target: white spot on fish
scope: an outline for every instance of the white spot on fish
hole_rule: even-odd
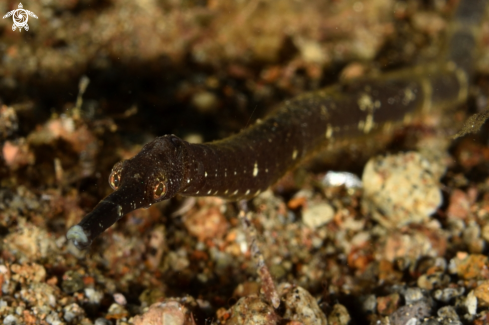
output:
[[[249,188],[245,193],[245,195],[248,195],[250,192]]]
[[[404,97],[402,101],[403,104],[406,105],[407,105],[412,101],[416,99],[416,95],[411,88],[406,88],[404,91]]]
[[[205,172],[205,177],[207,177],[207,172]]]
[[[206,193],[209,194],[210,194],[212,190],[210,190]]]
[[[325,137],[329,139],[331,138],[333,133],[333,129],[330,123],[329,125],[328,123],[325,135]]]
[[[294,159],[294,161],[297,157],[298,152],[295,148],[292,154],[292,159]]]
[[[371,111],[374,107],[374,103],[371,96],[367,94],[363,93],[364,94],[361,94],[357,101],[357,104],[360,110],[365,111]]]
[[[239,190],[237,190],[231,195],[236,195],[237,194]]]
[[[259,170],[258,169],[258,165],[256,161],[254,165],[253,176],[256,177],[257,175]]]
[[[364,133],[368,133],[373,129],[374,125],[374,120],[373,113],[369,113],[366,118],[364,128]]]

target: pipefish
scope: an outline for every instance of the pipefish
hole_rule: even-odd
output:
[[[249,199],[261,193],[307,157],[338,140],[356,141],[401,126],[412,118],[445,110],[466,101],[475,63],[478,28],[484,16],[487,0],[462,0],[454,14],[443,59],[438,62],[341,83],[318,91],[307,93],[286,101],[272,114],[263,120],[235,135],[215,142],[200,144],[191,144],[174,135],[165,135],[147,143],[135,157],[118,163],[113,168],[109,178],[109,184],[115,191],[104,199],[78,224],[69,229],[67,236],[78,248],[86,248],[101,233],[129,212],[173,197],[178,194],[185,196],[218,196],[231,200]]]

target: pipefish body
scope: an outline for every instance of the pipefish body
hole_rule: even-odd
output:
[[[361,139],[398,126],[413,118],[452,107],[466,100],[475,60],[478,28],[484,16],[487,0],[461,0],[451,24],[444,60],[440,62],[392,72],[380,76],[358,79],[299,96],[283,103],[272,115],[235,135],[215,142],[200,144],[191,144],[174,135],[167,135],[157,138],[144,146],[135,157],[115,164],[109,177],[109,184],[115,191],[100,202],[83,220],[68,231],[67,236],[78,248],[86,248],[101,233],[129,212],[173,197],[178,194],[186,196],[218,196],[231,200],[250,199],[265,190],[307,157],[335,141]]]

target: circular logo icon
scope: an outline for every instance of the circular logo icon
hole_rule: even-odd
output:
[[[27,24],[28,20],[28,16],[25,10],[21,9],[17,9],[14,14],[13,17],[13,21],[15,25],[19,28],[22,28]]]

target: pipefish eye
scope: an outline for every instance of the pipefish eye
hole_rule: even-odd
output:
[[[120,182],[121,176],[119,171],[112,171],[110,175],[109,176],[109,184],[113,190],[117,190],[120,184]]]
[[[164,182],[161,181],[157,183],[154,188],[154,199],[159,199],[163,197],[166,193],[167,190],[166,185]]]

